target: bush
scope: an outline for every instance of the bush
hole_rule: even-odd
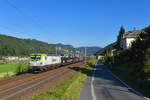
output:
[[[24,73],[27,72],[27,68],[25,63],[21,62],[17,65],[16,72],[16,74],[19,75]]]
[[[106,53],[104,57],[104,62],[105,64],[109,64],[112,63],[112,58],[110,53]]]
[[[144,64],[145,65],[143,69],[143,70],[147,77],[150,77],[150,48],[148,48],[146,52]]]
[[[9,78],[10,76],[11,75],[7,72],[4,76],[4,78]]]

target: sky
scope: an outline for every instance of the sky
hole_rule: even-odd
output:
[[[119,30],[122,25],[123,25],[126,31],[132,30],[135,26],[138,29],[142,29],[150,25],[150,10],[149,3],[150,5],[150,0],[0,0],[0,33],[21,38],[26,38],[35,39],[46,42],[51,43],[59,43],[68,44],[72,45],[76,47],[83,46],[96,46],[103,47],[111,43],[116,41]]]

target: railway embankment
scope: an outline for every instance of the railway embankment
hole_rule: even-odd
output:
[[[33,74],[29,73],[24,74],[14,77],[6,79],[0,80],[0,100],[25,100],[26,98],[33,97],[36,95],[42,95],[39,93],[44,93],[45,95],[46,91],[49,91],[58,88],[67,82],[65,81],[71,78],[69,77],[73,77],[70,79],[74,81],[74,79],[79,79],[81,82],[80,78],[76,78],[81,75],[83,74],[80,73],[84,73],[83,77],[85,74],[86,76],[85,72],[86,73],[90,70],[86,70],[84,67],[84,63],[83,62],[79,62],[79,63],[69,65],[61,67],[56,69],[50,70],[49,71],[37,74]],[[69,90],[70,92],[70,89],[73,90],[75,89],[71,89],[72,85]],[[66,85],[69,86],[70,86],[70,84]],[[78,81],[74,83],[78,83]],[[76,75],[74,74],[79,73]],[[68,82],[71,83],[73,82]],[[88,68],[87,66],[86,68]],[[69,91],[68,93],[70,93]],[[59,100],[59,98],[57,99]]]
[[[89,73],[92,68],[92,66],[95,62],[96,60],[94,59],[90,61],[86,66],[84,65],[81,67],[79,67],[77,66],[70,68],[76,72],[69,77],[61,84],[57,87],[49,90],[45,92],[43,92],[39,94],[34,95],[32,98],[28,98],[27,100],[36,100],[40,98],[42,100],[78,100],[80,93],[80,91],[82,87],[83,82],[85,81],[86,77]]]

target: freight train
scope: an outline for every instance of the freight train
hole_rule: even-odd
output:
[[[30,58],[31,59],[29,63],[28,72],[32,72],[33,73],[37,72],[41,72],[45,71],[59,67],[75,63],[85,60],[84,59],[83,57],[76,57],[66,56],[62,55],[60,56],[53,54],[46,54],[38,53],[36,54],[32,54]]]

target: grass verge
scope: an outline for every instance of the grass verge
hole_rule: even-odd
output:
[[[74,75],[69,78],[61,85],[56,88],[53,89],[43,93],[38,94],[31,98],[27,99],[28,100],[78,100],[80,93],[81,88],[84,81],[85,81],[86,77],[91,69],[92,69],[92,66],[91,65],[95,63],[96,60],[93,60],[89,63],[91,64],[86,65],[85,67],[78,70]]]
[[[15,71],[16,67],[16,65],[12,64],[2,64],[4,65],[0,65],[0,73],[3,73],[13,71],[11,72]]]
[[[96,59],[92,59],[89,63],[91,63],[91,65],[94,65],[96,61]]]
[[[140,91],[140,92],[149,97],[150,97],[150,88],[145,87],[141,87],[138,83],[137,85],[137,82],[124,75],[119,73],[117,70],[113,69],[111,69],[112,72],[122,80],[128,84],[130,86],[136,90]]]
[[[14,76],[16,74],[13,72],[3,72],[5,73],[0,73],[0,79],[8,78]]]
[[[0,79],[7,78],[17,75],[24,73],[27,71],[28,63],[27,61],[20,61],[19,63],[15,64],[1,64],[0,67]]]

